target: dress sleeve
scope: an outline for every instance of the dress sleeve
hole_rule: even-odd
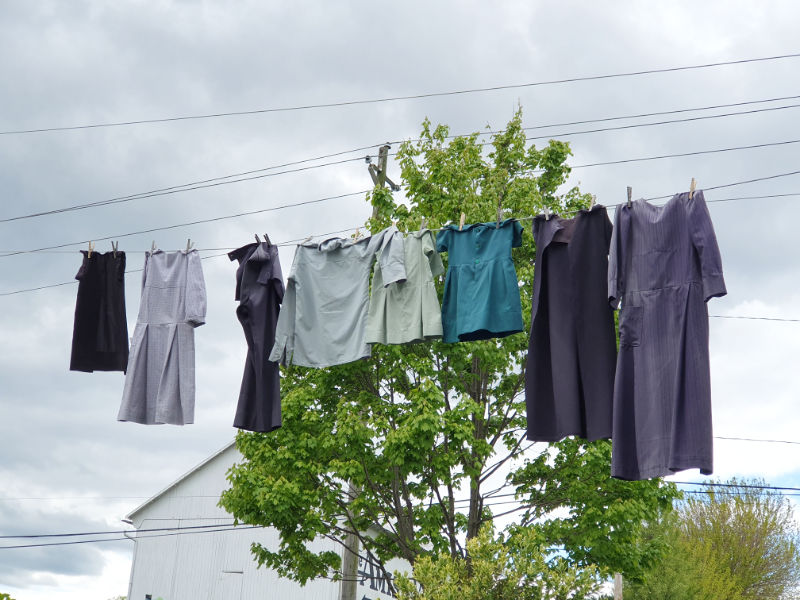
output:
[[[606,251],[608,253],[610,246],[614,228],[605,208],[603,208],[604,216],[605,245]]]
[[[285,366],[292,364],[296,326],[297,311],[296,272],[298,260],[298,255],[301,251],[301,246],[298,245],[288,278],[285,293],[282,297],[282,303],[276,327],[274,344],[268,357],[268,361],[277,362]]]
[[[432,231],[427,231],[422,238],[422,245],[423,251],[428,260],[432,276],[436,277],[444,273],[445,269],[440,255],[436,249]]]
[[[447,227],[440,230],[437,235],[436,240],[436,250],[439,252],[448,252],[448,248],[450,240],[451,235],[451,231],[449,227]]]
[[[75,280],[81,281],[85,276],[88,269],[88,257],[86,251],[80,251],[82,255],[82,260],[81,265],[78,271],[75,276]]]
[[[274,256],[272,256],[270,261],[272,278],[271,281],[273,286],[279,303],[282,303],[285,292],[284,281],[283,282],[282,270],[278,253],[276,252]]]
[[[622,240],[620,232],[621,226],[621,214],[624,207],[620,206],[615,211],[615,219],[610,241],[609,259],[608,268],[608,297],[610,306],[615,309],[619,307],[621,298],[624,293],[624,261]]]
[[[687,202],[687,215],[693,244],[698,254],[699,258],[702,277],[705,302],[714,297],[721,297],[727,293],[722,271],[721,257],[710,215],[702,191],[696,191]]]
[[[404,241],[403,236],[396,228],[390,228],[385,231],[381,250],[379,254],[378,260],[382,275],[384,287],[392,283],[401,282],[406,280],[405,258]]]
[[[146,286],[146,281],[148,269],[147,270],[148,263],[152,256],[151,252],[145,252],[145,257],[144,266],[142,270],[142,279],[141,288],[143,293]]]
[[[522,244],[522,239],[523,227],[516,219],[513,223],[513,232],[512,247],[520,247]]]
[[[199,253],[195,250],[191,250],[187,256],[188,260],[186,282],[186,319],[189,324],[195,327],[202,326],[205,322],[207,304],[205,283]]]

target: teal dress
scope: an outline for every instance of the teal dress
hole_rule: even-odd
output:
[[[511,255],[511,248],[522,246],[522,226],[513,218],[501,222],[498,228],[496,222],[467,225],[460,232],[455,224],[444,227],[437,236],[436,249],[440,252],[448,252],[448,264],[442,308],[443,342],[472,341],[500,337],[523,331],[520,294],[517,277]]]

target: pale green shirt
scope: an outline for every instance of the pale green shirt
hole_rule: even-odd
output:
[[[384,276],[384,285],[403,280],[407,276],[404,268],[403,238],[395,227],[390,227],[370,237],[358,239],[332,238],[319,243],[307,242],[298,245],[287,283],[285,295],[276,327],[275,342],[268,360],[287,365],[291,364],[320,368],[347,363],[370,356],[371,346],[365,341],[365,334],[369,300],[369,278],[376,256]]]
[[[442,338],[441,310],[433,279],[444,272],[442,260],[435,248],[435,241],[431,230],[425,229],[404,236],[404,261],[407,279],[386,285],[386,275],[381,261],[376,262],[372,284],[372,293],[367,322],[366,343],[401,344]]]

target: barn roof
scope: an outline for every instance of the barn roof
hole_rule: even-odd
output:
[[[135,515],[147,507],[162,496],[178,485],[187,478],[199,470],[235,445],[235,439],[207,458],[185,473],[166,487],[140,505],[128,514],[122,521],[130,523]]]

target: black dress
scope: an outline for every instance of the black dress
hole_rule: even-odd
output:
[[[607,298],[608,252],[613,229],[604,206],[595,205],[591,210],[582,210],[572,219],[536,217],[533,222],[533,233],[537,247],[532,305],[532,325],[526,369],[527,438],[534,441],[557,441],[571,434],[590,440],[611,437],[613,395],[616,355],[616,338],[613,313]]]
[[[129,345],[125,302],[124,279],[126,260],[125,253],[120,251],[104,253],[93,252],[89,258],[87,251],[82,251],[83,261],[76,278],[79,282],[76,304],[70,366],[70,370],[87,372],[100,371],[126,371],[128,359]]]
[[[269,432],[281,426],[279,363],[269,361],[268,357],[275,341],[275,333],[280,307],[285,292],[277,247],[266,242],[249,244],[229,253],[230,260],[238,260],[236,292],[235,299],[241,301],[236,312],[244,331],[248,347],[246,362],[234,424],[237,428],[260,432]]]

